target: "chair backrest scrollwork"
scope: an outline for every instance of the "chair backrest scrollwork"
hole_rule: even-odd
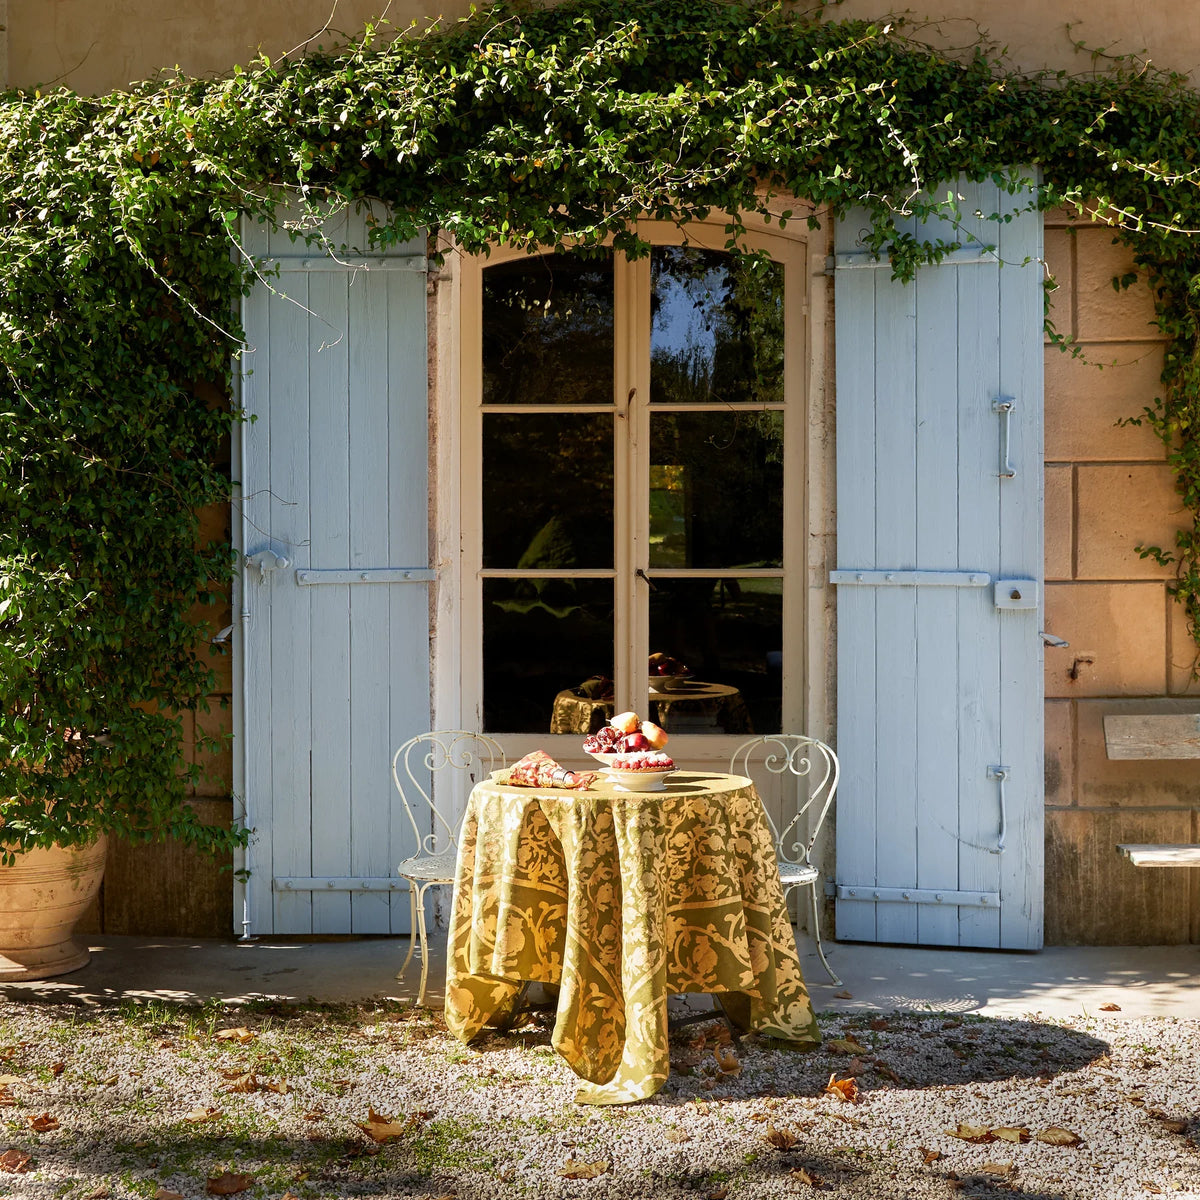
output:
[[[794,808],[786,807],[782,827],[777,826],[768,809],[764,809],[774,837],[777,857],[783,862],[808,866],[811,851],[835,797],[840,771],[839,761],[833,749],[818,739],[796,734],[768,734],[753,738],[740,745],[731,757],[730,768],[732,773],[753,777],[754,770],[758,768],[779,776],[789,775],[796,779],[796,802]]]
[[[441,854],[457,848],[458,822],[450,822],[434,801],[433,777],[439,772],[446,770],[461,773],[467,788],[507,764],[504,752],[495,740],[483,734],[460,730],[423,732],[403,743],[392,757],[392,776],[421,854],[432,855]]]

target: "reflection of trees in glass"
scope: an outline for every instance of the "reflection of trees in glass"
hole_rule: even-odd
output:
[[[483,273],[483,403],[509,403],[612,404],[613,351],[613,278],[611,258],[599,260],[561,253],[487,266]]]
[[[611,567],[613,563],[613,417],[609,414],[490,414],[483,418],[483,564],[488,567]]]
[[[783,272],[780,265],[762,257],[732,257],[725,253],[682,247],[657,247],[652,251],[651,274],[651,362],[652,400],[656,403],[780,403],[783,399]]]
[[[651,453],[653,464],[669,465],[683,482],[682,503],[682,523],[686,540],[686,554],[681,562],[677,544],[668,557],[665,538],[662,547],[651,541],[651,566],[720,567],[782,565],[783,523],[782,500],[783,470],[782,456],[783,412],[708,411],[679,413],[655,411],[651,419]]]

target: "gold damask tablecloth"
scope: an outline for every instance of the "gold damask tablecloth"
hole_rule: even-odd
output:
[[[660,793],[620,793],[600,781],[586,793],[509,787],[493,778],[473,788],[463,823],[449,939],[445,1013],[449,1029],[465,1043],[508,1013],[527,979],[560,987],[552,1044],[586,1083],[576,1095],[581,1103],[608,1104],[641,1100],[661,1089],[669,1073],[667,994],[687,992],[718,993],[725,1011],[737,1025],[808,1048],[820,1042],[781,890],[769,827],[751,780],[740,776],[679,772]]]

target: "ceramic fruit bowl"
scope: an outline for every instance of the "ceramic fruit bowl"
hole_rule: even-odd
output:
[[[676,674],[664,675],[649,675],[649,687],[651,692],[662,693],[667,693],[684,689],[687,683],[693,676],[690,672]]]
[[[631,792],[649,792],[663,790],[667,778],[674,773],[674,768],[653,771],[643,770],[623,770],[609,766],[603,773],[616,791]]]
[[[612,764],[617,755],[616,753],[605,753],[589,751],[590,756],[607,767],[611,767]]]

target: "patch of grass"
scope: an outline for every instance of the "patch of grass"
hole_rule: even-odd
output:
[[[448,1117],[431,1122],[412,1137],[403,1142],[403,1147],[416,1170],[428,1178],[438,1168],[452,1162],[457,1170],[494,1171],[497,1165],[495,1155],[489,1150],[481,1148],[482,1140],[477,1136],[487,1123],[481,1119]]]

